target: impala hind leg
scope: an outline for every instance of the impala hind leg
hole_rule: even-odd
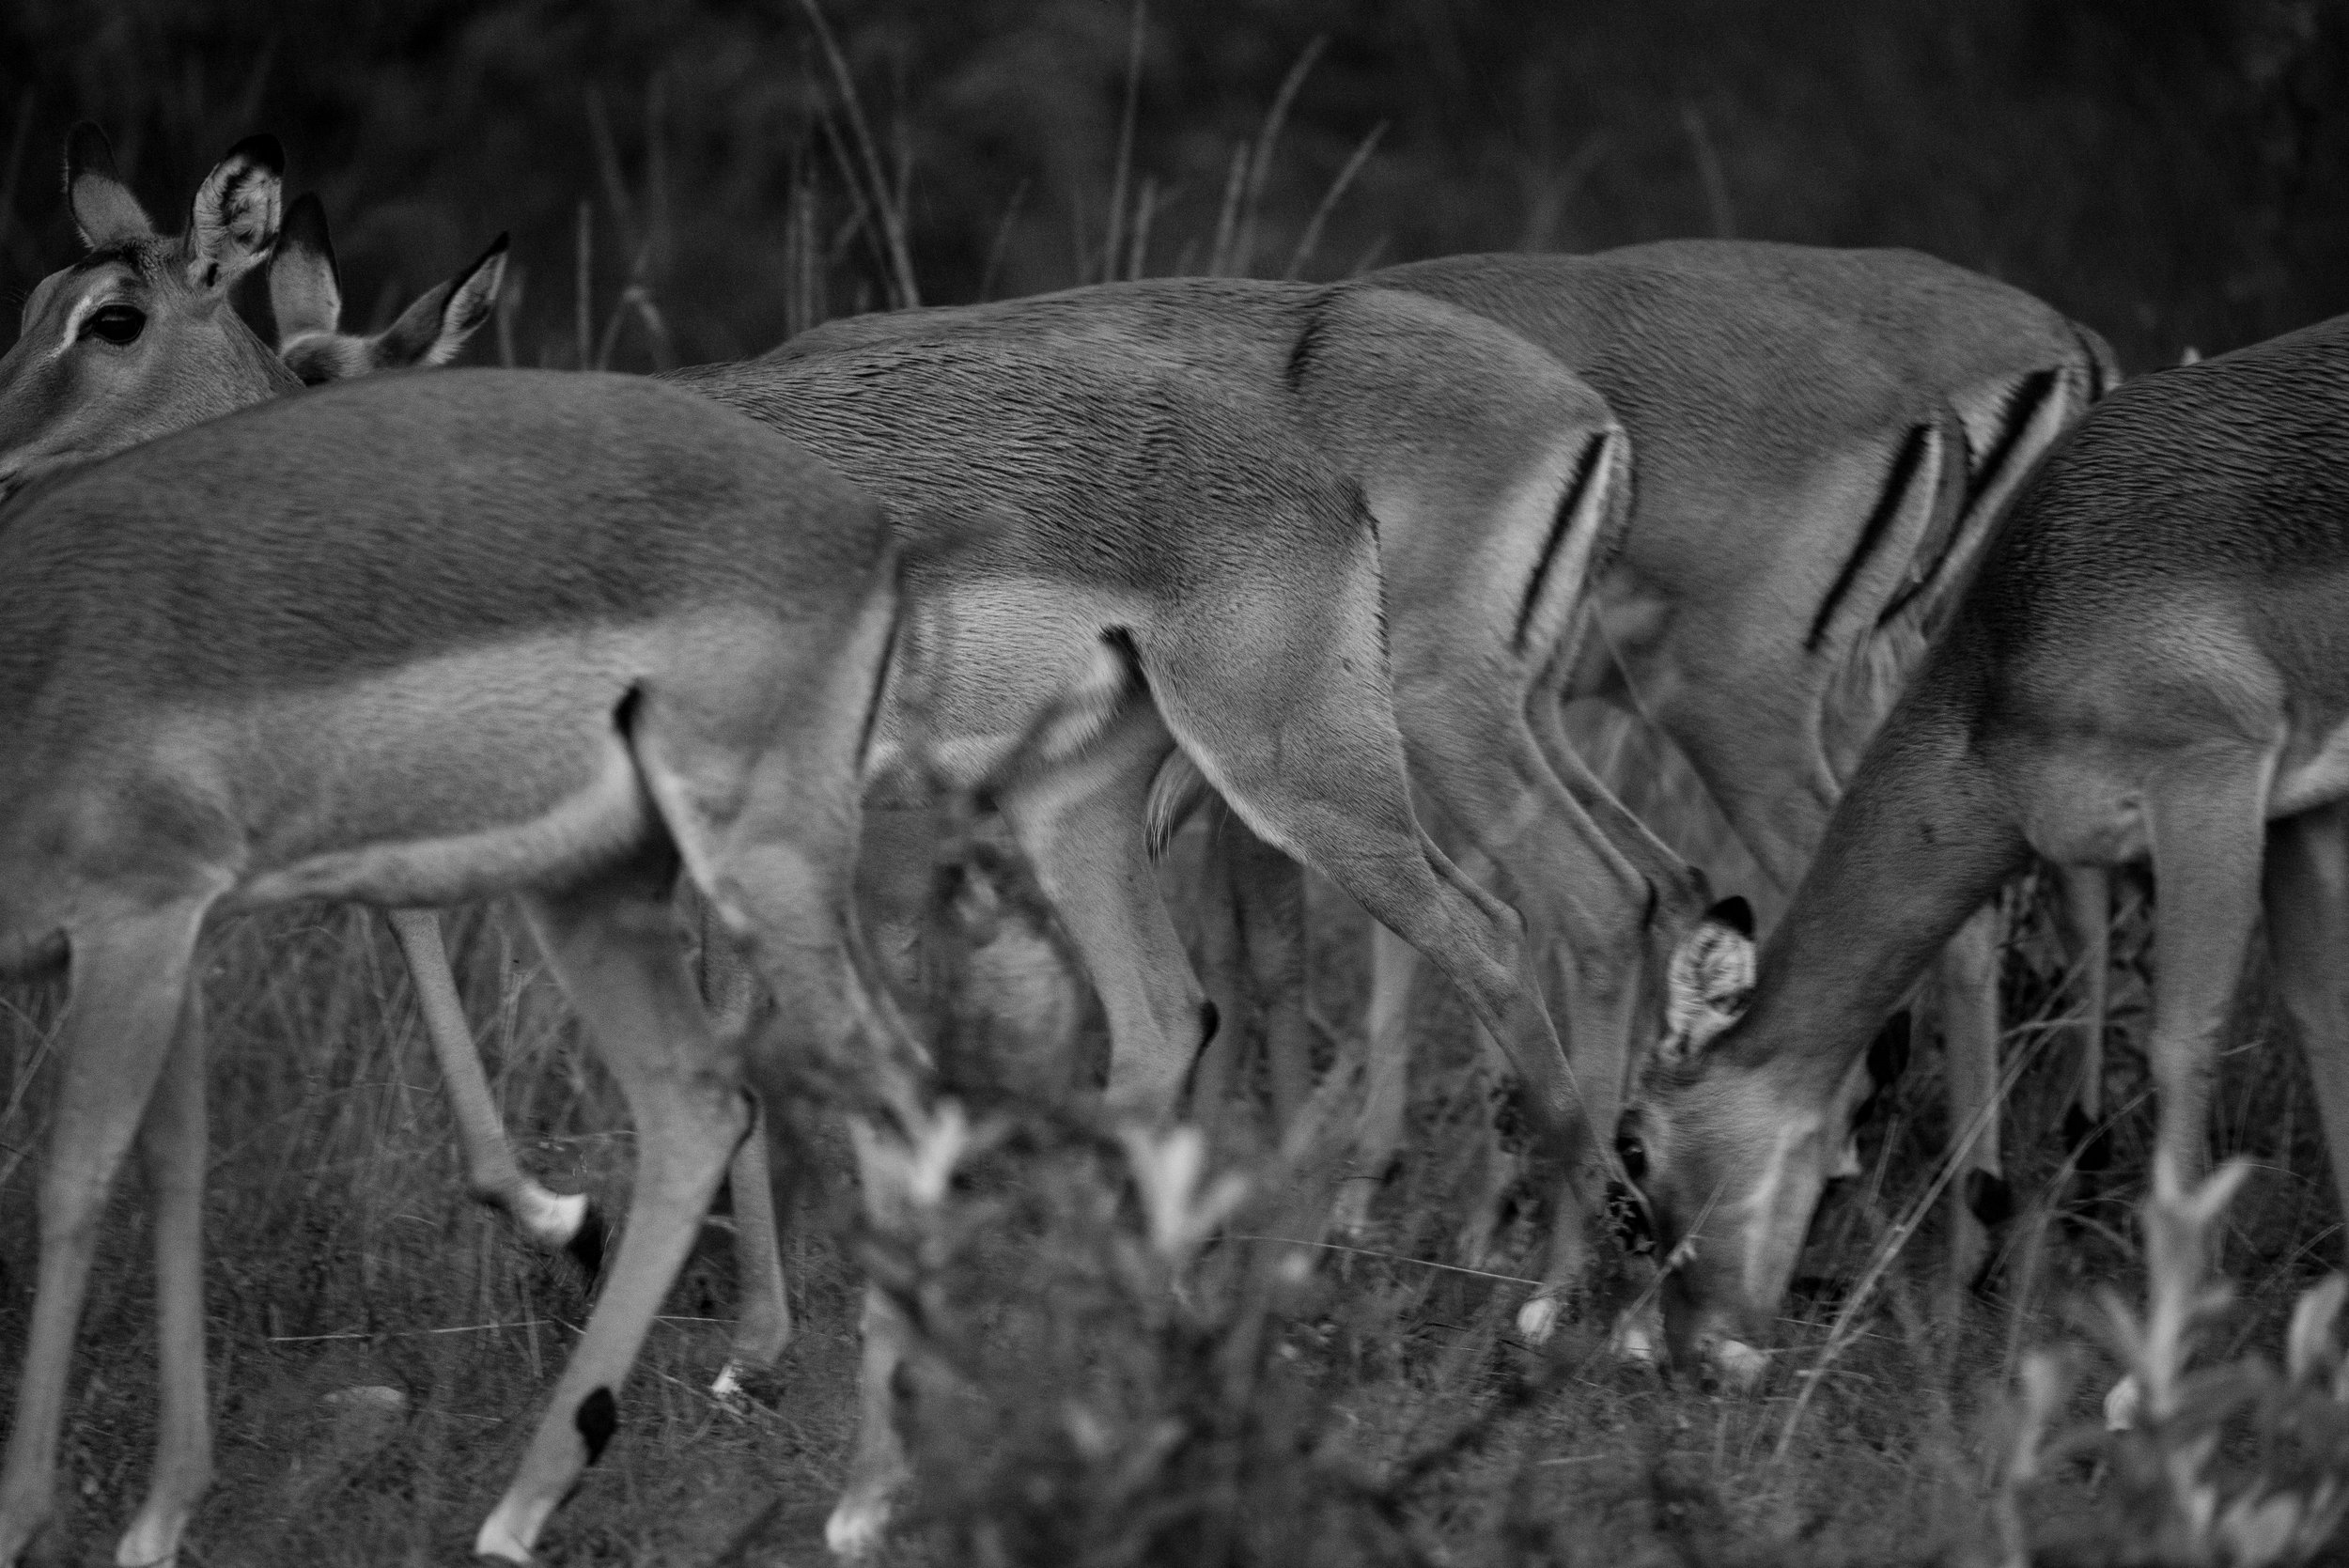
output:
[[[1253,1106],[1253,1064],[1259,1047],[1267,1070],[1274,1127],[1286,1128],[1314,1091],[1313,1022],[1308,998],[1307,933],[1303,868],[1264,842],[1219,801],[1210,806],[1198,908],[1204,976],[1221,1025],[1199,1063],[1193,1088],[1195,1103],[1221,1112],[1235,1087]]]
[[[1417,950],[1383,925],[1374,923],[1371,931],[1371,990],[1364,1025],[1365,1085],[1361,1109],[1354,1127],[1348,1167],[1341,1178],[1331,1217],[1332,1231],[1350,1242],[1360,1242],[1373,1234],[1372,1212],[1377,1196],[1392,1174],[1403,1144],[1408,1099],[1411,1001],[1421,966]]]
[[[71,939],[71,1000],[58,1047],[61,1068],[39,1196],[40,1257],[32,1319],[4,1463],[0,1463],[0,1563],[15,1563],[33,1542],[52,1511],[54,1468],[75,1336],[109,1188],[130,1146],[168,1058],[184,1008],[196,937],[210,895],[124,912],[75,930]],[[200,1430],[206,1418],[200,1398],[190,1411],[184,1388],[175,1390],[158,1447],[185,1439],[188,1422]],[[175,1447],[167,1453],[172,1491],[200,1479],[207,1458]],[[185,1261],[174,1253],[164,1281],[176,1302],[186,1288]],[[184,1348],[186,1327],[174,1318],[166,1351]]]
[[[1173,1115],[1202,1048],[1217,1033],[1218,1018],[1185,955],[1150,862],[1143,822],[1151,782],[1171,742],[1150,708],[1137,704],[1074,760],[1020,780],[1003,793],[1000,809],[1085,965],[1108,1016],[1112,1046],[1108,1095],[1112,1109],[1156,1120]]]
[[[1262,627],[1241,627],[1176,650],[1160,650],[1150,670],[1159,708],[1213,784],[1263,839],[1337,882],[1372,916],[1437,965],[1512,1060],[1549,1156],[1564,1168],[1582,1214],[1597,1211],[1599,1144],[1586,1123],[1583,1098],[1546,1009],[1524,922],[1517,912],[1462,876],[1423,830],[1412,811],[1397,731],[1378,720],[1392,712],[1373,659],[1327,655],[1251,666],[1249,641]],[[1584,1258],[1579,1232],[1565,1266],[1578,1271]],[[1283,678],[1268,685],[1268,667]]]
[[[685,1260],[725,1166],[753,1122],[736,1055],[714,1040],[686,967],[671,899],[665,852],[563,893],[535,894],[523,904],[549,960],[629,1105],[640,1146],[629,1216],[614,1267],[512,1483],[476,1537],[475,1554],[522,1562],[545,1520],[603,1448],[619,1421],[618,1392],[664,1296]]]
[[[776,1172],[760,1115],[761,1125],[739,1145],[727,1175],[738,1281],[737,1320],[732,1351],[711,1386],[712,1396],[728,1401],[739,1396],[745,1378],[772,1369],[789,1343],[792,1322],[782,1261],[780,1231],[786,1206],[777,1194],[789,1188],[789,1172]],[[748,955],[723,932],[706,901],[688,888],[679,892],[698,934],[697,982],[715,1036],[723,1042],[744,1040],[753,1027],[762,992]]]
[[[2314,1087],[2341,1214],[2349,1217],[2349,805],[2332,804],[2277,824],[2270,830],[2266,853],[2264,904],[2278,999],[2307,1063]]]
[[[599,1270],[609,1228],[584,1194],[557,1195],[524,1173],[515,1157],[458,993],[437,914],[429,909],[389,910],[387,919],[400,945],[414,986],[428,1041],[453,1107],[469,1188],[475,1200],[505,1214],[532,1244],[545,1250],[568,1252],[592,1283]]]

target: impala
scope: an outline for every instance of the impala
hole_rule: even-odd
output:
[[[1740,938],[1714,930],[1682,965],[1668,1032],[1623,1130],[1661,1236],[1690,1254],[1666,1283],[1666,1324],[1673,1350],[1750,1380],[1762,1363],[1753,1346],[1783,1289],[1826,1171],[1825,1136],[1854,1094],[1852,1068],[1869,1035],[1927,957],[2030,855],[2088,867],[2150,861],[2158,892],[2151,1061],[2160,1104],[2155,1158],[2183,1179],[2201,1166],[2214,1048],[2263,904],[2279,994],[2308,1056],[2336,1175],[2349,1200],[2349,1062],[2337,1046],[2349,1020],[2337,962],[2348,932],[2349,661],[2340,637],[2349,551],[2349,317],[2130,382],[2114,392],[2061,442],[2021,491],[1910,687],[1869,749],[1784,919],[1755,963]]]
[[[170,1562],[210,1473],[199,1242],[206,1126],[192,955],[211,912],[325,897],[397,908],[515,894],[631,1108],[640,1151],[629,1219],[610,1280],[479,1550],[516,1559],[617,1423],[616,1392],[733,1151],[753,1126],[736,1048],[713,1037],[687,974],[670,902],[679,845],[692,845],[700,883],[756,950],[784,1006],[768,1050],[846,1052],[866,1011],[842,908],[854,855],[858,779],[894,622],[894,576],[879,511],[801,449],[706,400],[628,378],[454,370],[356,382],[245,411],[33,486],[7,508],[8,569],[0,577],[0,766],[11,809],[0,830],[0,965],[15,975],[70,974],[50,1146],[41,1180],[39,1286],[0,1483],[0,1562],[15,1562],[47,1520],[72,1343],[108,1187],[136,1136],[153,1195],[162,1395],[151,1489],[117,1552],[123,1564]],[[694,782],[652,811],[633,748]]]
[[[17,342],[0,362],[0,492],[54,467],[85,461],[228,411],[317,384],[394,368],[446,364],[489,318],[504,276],[506,242],[503,235],[469,267],[418,298],[385,330],[368,336],[342,331],[340,284],[322,205],[314,194],[295,200],[278,222],[282,156],[272,136],[241,141],[201,184],[183,237],[160,236],[135,196],[118,178],[104,135],[86,123],[69,133],[64,172],[68,204],[90,256],[41,281],[28,298]],[[569,1250],[591,1278],[599,1269],[607,1229],[583,1195],[557,1195],[526,1175],[513,1156],[471,1034],[432,910],[387,910],[415,986],[426,1031],[451,1096],[471,1190],[541,1249]],[[745,1141],[732,1175],[743,1284],[734,1353],[718,1379],[723,1392],[746,1370],[773,1364],[790,1332],[776,1248],[763,1140]],[[236,280],[264,264],[281,346],[273,354],[243,323],[228,299]]]
[[[1535,710],[1553,757],[1574,746],[1558,729],[1559,701],[1596,697],[1633,714],[1683,760],[1767,880],[1750,893],[1772,914],[1809,862],[1860,746],[1882,720],[2009,497],[2047,447],[2118,376],[2103,341],[2021,291],[1916,253],[1688,240],[1577,256],[1466,256],[1390,268],[1353,286],[1420,291],[1489,317],[1549,351],[1597,387],[1628,431],[1638,461],[1622,544],[1590,583],[1595,631]],[[1377,933],[1369,1087],[1340,1224],[1359,1229],[1402,1136],[1411,951]],[[1996,913],[1986,908],[1958,930],[1940,965],[1953,1126],[1970,1122],[1997,1083]],[[1631,931],[1650,922],[1667,953],[1704,907],[1704,882],[1603,791],[1582,802],[1641,871],[1641,879],[1589,882],[1589,917]],[[1965,1156],[1976,1177],[1955,1187],[1952,1265],[1963,1279],[1987,1261],[1970,1198],[1997,1197],[1996,1118]],[[2101,945],[2106,898],[2101,873],[2066,878],[2073,927]],[[1611,1092],[1589,1079],[1627,1061],[1623,1043],[1568,1035],[1594,1099]],[[2090,986],[2082,1094],[2092,1096],[2104,971],[2098,944],[2084,964]],[[1555,1267],[1519,1319],[1536,1338],[1553,1323],[1563,1275]],[[1587,789],[1590,770],[1559,765],[1561,778]],[[1259,856],[1242,879],[1274,875]]]

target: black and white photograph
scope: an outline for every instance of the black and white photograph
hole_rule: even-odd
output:
[[[2280,1568],[2349,1560],[2349,0],[0,0],[0,1568],[506,1564],[810,1568]]]

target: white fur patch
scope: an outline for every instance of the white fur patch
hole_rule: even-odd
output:
[[[1702,1048],[1735,1020],[1753,986],[1755,970],[1755,949],[1751,939],[1719,921],[1703,920],[1673,954],[1668,971],[1668,1024],[1670,1039],[1676,1049],[1689,1053]]]

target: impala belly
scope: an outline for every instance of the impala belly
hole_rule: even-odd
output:
[[[331,688],[274,693],[172,722],[186,740],[211,748],[226,808],[242,832],[245,860],[228,902],[243,907],[303,898],[349,899],[391,906],[459,902],[496,887],[558,883],[628,852],[652,831],[649,809],[614,719],[631,686],[664,663],[650,633],[558,636],[453,653]]]
[[[1140,689],[1130,655],[1116,640],[1119,621],[1104,615],[1098,597],[1082,605],[1063,586],[1043,582],[1000,579],[957,587],[950,594],[925,595],[905,615],[866,770],[887,798],[925,795],[930,776],[961,788],[978,786],[1006,768],[1062,760],[1090,745]]]

